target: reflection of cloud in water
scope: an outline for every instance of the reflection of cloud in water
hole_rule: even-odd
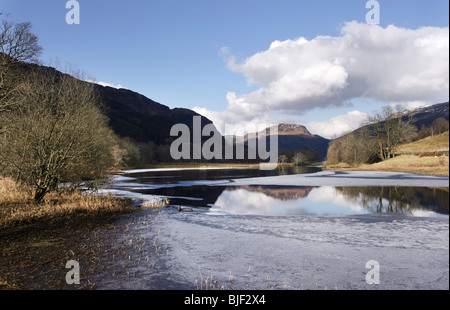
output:
[[[331,187],[326,187],[314,188],[309,191],[302,190],[306,195],[289,200],[279,199],[266,195],[265,191],[273,195],[273,189],[268,190],[260,187],[255,187],[250,191],[242,189],[225,190],[220,196],[216,202],[212,211],[222,211],[231,214],[279,215],[334,215],[357,214],[368,213],[366,209],[356,201],[350,200]],[[262,192],[255,192],[258,188]]]
[[[230,188],[226,190],[220,195],[211,211],[214,212],[222,212],[230,214],[239,214],[244,215],[248,214],[259,215],[344,215],[378,213],[387,213],[394,212],[407,213],[414,216],[423,217],[436,216],[435,212],[429,211],[422,208],[413,208],[407,203],[402,203],[401,208],[392,207],[398,202],[389,200],[383,197],[376,197],[363,192],[354,192],[351,196],[341,189],[327,186],[314,188],[310,187],[303,187],[299,188],[291,187],[286,188],[282,187],[277,188],[258,186],[244,186],[242,187]]]
[[[316,188],[308,195],[308,199],[314,202],[328,202],[334,205],[350,209],[351,210],[359,212],[364,210],[364,201],[367,199],[361,194],[357,197],[350,199],[338,191],[333,187],[319,187],[321,188]]]
[[[250,192],[246,190],[242,189],[232,190],[233,191],[228,190],[224,191],[219,197],[215,204],[222,211],[232,214],[251,214],[268,215],[273,214],[272,209],[275,204],[276,204],[277,200],[271,197],[265,195],[261,193],[254,192]]]
[[[436,216],[436,213],[431,211],[420,209],[413,209],[410,211],[413,216],[420,217],[431,217]]]

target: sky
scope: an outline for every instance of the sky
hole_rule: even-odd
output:
[[[78,0],[80,16],[79,24],[67,24],[66,17],[73,7],[66,8],[67,0],[0,0],[0,11],[9,14],[8,19],[14,22],[30,21],[43,49],[41,60],[44,64],[64,68],[71,67],[83,71],[89,79],[103,85],[130,89],[171,108],[181,107],[191,109],[211,119],[219,130],[224,133],[226,124],[250,131],[257,126],[286,122],[304,125],[313,133],[329,138],[336,137],[359,127],[370,114],[384,106],[400,104],[408,108],[449,101],[449,4],[447,0],[408,1],[404,0],[379,0],[379,24],[367,24],[366,16],[374,7],[366,8],[367,0],[323,0],[313,1],[291,0],[134,0],[127,1],[99,0]]]

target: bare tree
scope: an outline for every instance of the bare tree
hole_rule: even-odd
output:
[[[12,24],[4,17],[0,24],[0,171],[3,176],[13,177],[18,181],[34,187],[34,198],[36,202],[41,201],[47,192],[55,189],[63,182],[79,183],[83,181],[101,178],[109,167],[113,166],[113,151],[117,141],[112,131],[107,125],[107,118],[101,113],[93,84],[80,81],[70,76],[49,68],[42,68],[30,65],[25,62],[36,62],[42,49],[38,44],[38,39],[31,31],[31,23]]]
[[[0,47],[1,61],[2,63],[14,61],[19,61],[36,62],[42,50],[38,43],[38,37],[31,32],[31,23],[26,22],[15,24],[9,21],[5,18],[3,18],[0,25]]]
[[[432,126],[431,126],[433,130],[433,134],[440,134],[449,130],[449,121],[442,117],[440,117],[433,121]]]
[[[332,164],[342,163],[353,164],[373,163],[376,152],[376,146],[375,139],[367,135],[367,131],[366,128],[361,128],[357,133],[353,132],[337,139],[333,140],[330,144],[327,155],[327,163]]]
[[[289,159],[288,158],[286,155],[282,154],[283,155],[279,155],[278,159],[278,163],[287,163]]]
[[[291,160],[292,162],[293,163],[297,165],[301,165],[307,162],[308,160],[308,156],[303,152],[296,152],[292,158]]]
[[[381,111],[376,113],[368,118],[372,134],[376,140],[379,158],[384,161],[392,157],[400,144],[411,141],[414,137],[415,133],[417,129],[411,124],[412,118],[404,115],[404,111],[399,107],[385,106]]]
[[[37,62],[42,49],[38,44],[38,37],[31,32],[31,25],[29,22],[16,24],[9,22],[5,16],[0,23],[0,113],[11,108],[14,104],[18,104],[21,100],[17,99],[20,95],[25,82],[26,77],[22,74],[18,74],[16,69],[19,62]]]
[[[35,188],[34,199],[38,202],[50,191],[56,189],[61,182],[67,182],[76,183],[85,180],[101,178],[113,164],[112,150],[116,141],[113,132],[107,125],[107,120],[97,105],[98,101],[91,83],[81,82],[67,75],[63,75],[55,70],[42,70],[33,74],[27,86],[26,94],[23,98],[24,102],[16,109],[0,114],[1,125],[0,132],[0,171],[4,174]]]

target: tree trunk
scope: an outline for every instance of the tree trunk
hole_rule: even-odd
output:
[[[34,200],[36,203],[40,203],[46,194],[47,192],[47,188],[37,188],[35,192],[34,199]]]

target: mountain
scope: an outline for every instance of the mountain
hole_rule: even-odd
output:
[[[325,159],[330,141],[329,140],[318,135],[311,134],[305,126],[294,124],[289,124],[283,123],[278,125],[278,141],[279,151],[287,150],[286,151],[306,150],[310,149],[317,152],[320,160]],[[241,137],[235,137],[237,142],[244,141],[248,145],[250,141],[256,139],[256,133],[251,133]],[[267,136],[270,136],[270,131],[268,127],[265,131]],[[264,134],[264,130],[263,130],[257,134],[260,135]]]
[[[177,137],[170,137],[170,131],[173,125],[181,123],[187,125],[192,133],[193,125],[193,116],[200,116],[202,127],[213,122],[191,110],[182,108],[176,108],[172,109],[162,104],[156,102],[136,92],[125,89],[118,89],[85,81],[71,77],[79,83],[90,83],[93,85],[99,100],[98,104],[109,119],[109,124],[117,136],[124,138],[126,137],[138,142],[153,142],[157,145],[166,145]],[[56,80],[59,77],[68,75],[57,70],[55,68],[17,61],[11,64],[10,70],[14,72],[15,76],[28,76],[32,72],[37,75],[42,79],[52,78]]]
[[[96,85],[96,88],[105,107],[105,112],[110,120],[110,125],[116,134],[122,137],[127,137],[139,142],[153,142],[158,145],[167,144],[172,140],[178,137],[170,137],[170,131],[173,125],[181,123],[187,125],[193,133],[193,116],[200,116],[202,127],[213,122],[208,119],[189,109],[179,108],[172,109],[162,104],[156,102],[140,94],[130,90],[124,89],[118,89],[106,86]]]
[[[449,121],[449,101],[444,103],[435,104],[433,105],[415,109],[410,111],[406,115],[406,117],[412,116],[412,124],[416,126],[419,130],[423,126],[430,126],[435,120],[439,118],[443,118]]]
[[[262,193],[269,197],[276,198],[274,199],[285,201],[291,200],[295,200],[307,197],[311,191],[314,187],[309,186],[299,187],[290,187],[268,186],[259,186],[245,185],[238,188],[239,190],[243,189],[250,192]],[[234,188],[230,188],[230,190],[235,190]]]
[[[411,124],[415,126],[419,130],[424,126],[430,127],[437,118],[443,118],[448,121],[449,119],[449,102],[445,102],[419,108],[407,111],[401,115],[402,119],[406,121],[412,118]],[[358,134],[370,125],[365,125],[348,134],[354,133]]]

